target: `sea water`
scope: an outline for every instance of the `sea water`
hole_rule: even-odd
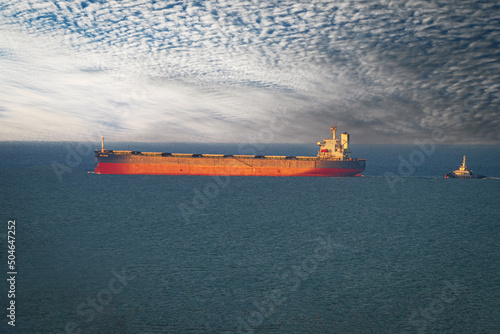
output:
[[[8,325],[8,283],[4,278],[0,288],[3,313],[0,328],[2,333],[471,333],[500,333],[500,149],[496,146],[440,146],[436,147],[359,145],[352,148],[355,157],[367,159],[367,168],[362,177],[340,178],[311,178],[99,175],[91,173],[94,163],[93,148],[99,148],[99,143],[10,143],[0,143],[1,235],[0,244],[3,275],[7,279],[7,221],[16,219],[15,251],[16,260],[15,327]],[[242,146],[226,144],[182,144],[110,143],[108,148],[147,151],[239,154]],[[298,145],[257,145],[258,154],[289,155],[315,155],[315,147]],[[445,174],[459,167],[465,154],[468,164],[476,173],[490,176],[483,180],[444,179]]]

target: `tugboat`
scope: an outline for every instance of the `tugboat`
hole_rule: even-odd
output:
[[[458,170],[454,170],[453,172],[446,174],[445,179],[449,178],[470,179],[482,179],[486,178],[486,176],[474,174],[472,170],[468,171],[466,164],[466,157],[464,154],[462,164]]]

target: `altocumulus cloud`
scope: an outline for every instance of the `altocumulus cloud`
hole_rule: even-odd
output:
[[[500,117],[498,111],[500,98],[500,6],[494,1],[391,1],[387,0],[327,1],[298,0],[210,1],[33,1],[5,1],[0,3],[0,140],[91,140],[103,135],[117,140],[196,141],[246,141],[262,127],[268,126],[270,118],[278,110],[290,117],[290,128],[276,136],[275,141],[316,141],[319,130],[325,134],[325,123],[338,122],[356,136],[356,142],[410,142],[414,139],[428,136],[432,128],[439,127],[455,142],[500,144]]]

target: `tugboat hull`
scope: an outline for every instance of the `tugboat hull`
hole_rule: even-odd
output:
[[[453,173],[450,173],[446,174],[445,178],[449,178],[466,179],[482,179],[486,178],[486,176],[473,174],[474,175],[457,175],[452,172]]]

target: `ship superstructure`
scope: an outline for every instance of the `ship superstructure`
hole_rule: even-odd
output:
[[[104,140],[101,136],[101,150],[95,150],[96,163],[95,174],[132,174],[155,175],[230,175],[253,176],[353,176],[363,173],[367,162],[363,159],[350,158],[349,135],[345,133],[341,134],[340,140],[336,138],[337,125],[330,127],[333,137],[317,143],[320,147],[317,156],[273,156],[251,155],[209,154],[176,153],[164,152],[116,151],[104,149]]]
[[[318,153],[318,157],[321,159],[349,160],[351,152],[349,148],[349,134],[346,132],[342,133],[340,140],[336,138],[337,125],[335,123],[335,127],[330,127],[332,134],[332,139],[324,139],[323,142],[318,142],[317,145],[320,146]]]
[[[478,178],[485,178],[485,176],[481,175],[474,174],[471,169],[469,171],[466,165],[466,157],[464,154],[462,164],[459,168],[459,169],[447,174],[444,178],[461,178],[465,179]]]

